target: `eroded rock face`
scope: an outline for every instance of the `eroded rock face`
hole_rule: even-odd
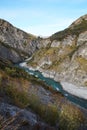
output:
[[[75,40],[76,36],[69,35],[68,37],[67,35],[67,37],[63,39],[62,44],[64,45],[68,45],[73,46],[71,45],[75,44]]]
[[[86,31],[82,33],[81,33],[78,38],[77,43],[78,46],[87,42],[87,31]]]
[[[9,52],[9,48],[6,47],[2,45],[0,45],[0,57],[2,57],[4,61],[5,59],[8,60],[9,60],[14,63],[21,62],[22,61],[22,57],[14,50],[12,48]]]
[[[51,45],[51,47],[59,47],[61,45],[61,41],[54,40]]]
[[[21,62],[19,61],[29,57],[30,56],[34,53],[37,47],[38,42],[37,42],[36,38],[37,39],[36,37],[30,34],[26,33],[23,31],[17,28],[16,28],[12,25],[6,21],[1,19],[0,20],[0,46],[2,46],[1,50],[0,51],[2,55],[2,58],[3,56],[5,59],[5,55],[3,55],[3,52],[6,53],[5,51],[9,51],[9,52],[11,56],[9,58],[9,54],[7,54],[8,56],[6,57],[7,59],[12,61],[13,62]],[[4,48],[5,50],[2,49]]]

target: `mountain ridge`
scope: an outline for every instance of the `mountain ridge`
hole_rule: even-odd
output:
[[[0,34],[0,45],[3,50],[5,49],[5,53],[7,50],[8,54],[9,52],[11,56],[12,55],[12,57],[10,56],[8,56],[7,52],[6,54],[2,54],[4,53],[0,50],[1,56],[11,61],[16,63],[17,62],[23,61],[25,58],[30,56],[33,52],[34,50],[35,52],[36,44],[34,44],[36,37],[21,30],[13,26],[13,25],[6,21],[2,19],[0,19],[0,31],[1,29]],[[14,56],[14,60],[13,58]]]

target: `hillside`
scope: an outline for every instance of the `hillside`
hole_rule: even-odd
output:
[[[52,41],[55,40],[59,40],[60,41],[67,37],[68,35],[72,35],[73,36],[74,35],[79,36],[80,33],[87,31],[87,15],[85,15],[81,17],[74,22],[69,26],[70,27],[62,31],[56,33],[51,36],[50,38]]]
[[[40,49],[34,54],[32,60],[27,64],[30,66],[41,71],[45,76],[51,77],[55,80],[57,81],[61,81],[68,82],[74,84],[78,86],[82,86],[86,87],[87,85],[87,15],[80,17],[79,19],[74,22],[66,29],[60,32],[54,34],[47,39],[49,42],[46,47],[44,47]]]
[[[7,59],[14,63],[16,63],[22,61],[26,58],[27,58],[32,55],[32,54],[35,50],[37,45],[35,44],[37,44],[36,41],[36,37],[21,30],[15,27],[8,22],[4,20],[0,19],[0,56],[5,59]]]

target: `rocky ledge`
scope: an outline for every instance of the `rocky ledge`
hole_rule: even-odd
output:
[[[32,112],[31,113],[31,109],[30,111],[25,109],[21,109],[15,106],[7,104],[7,103],[0,102],[0,130],[47,130],[45,129],[50,130],[56,130],[56,128],[51,127],[45,123],[40,120],[39,116],[38,116]]]

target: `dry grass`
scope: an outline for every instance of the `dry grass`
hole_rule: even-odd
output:
[[[82,112],[78,109],[72,105],[70,105],[66,100],[66,105],[63,101],[62,103],[62,97],[60,98],[61,97],[57,94],[50,92],[54,95],[51,96],[54,97],[54,102],[52,103],[45,104],[42,102],[41,101],[40,96],[34,93],[30,95],[27,94],[29,94],[28,92],[32,85],[35,85],[36,82],[32,82],[32,80],[30,81],[27,79],[20,77],[11,76],[11,72],[10,74],[5,72],[1,70],[0,71],[0,94],[1,92],[3,96],[8,96],[12,103],[20,107],[24,108],[28,107],[32,109],[35,112],[46,122],[51,125],[54,125],[59,124],[60,130],[64,130],[65,127],[66,129],[67,130],[78,130],[75,128],[77,128],[82,124],[84,123],[84,117]],[[39,85],[38,83],[37,85]],[[41,84],[40,85],[41,87]]]
[[[78,58],[76,59],[80,66],[80,69],[86,71],[87,73],[87,60],[85,58],[78,56],[80,57],[76,57]]]
[[[82,112],[77,108],[72,106],[73,105],[67,104],[69,105],[63,104],[65,105],[62,105],[61,111],[59,116],[59,120],[60,130],[65,130],[63,129],[68,130],[78,130],[82,122],[85,122],[85,119]]]

